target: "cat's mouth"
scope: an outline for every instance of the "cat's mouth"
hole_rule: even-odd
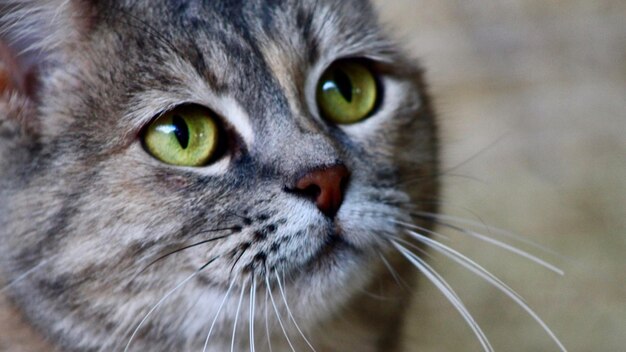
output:
[[[341,250],[343,246],[344,247],[349,246],[347,242],[338,234],[336,232],[332,232],[328,237],[324,244],[318,253],[315,257],[319,260],[323,260],[326,257],[333,255],[335,251]]]
[[[347,241],[346,241],[342,233],[342,229],[338,227],[334,227],[329,230],[324,242],[320,248],[311,258],[306,266],[309,270],[318,270],[320,266],[325,267],[334,266],[338,264],[337,261],[342,257],[348,254],[354,255],[359,250]]]

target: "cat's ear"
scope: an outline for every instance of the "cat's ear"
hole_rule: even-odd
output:
[[[27,55],[27,59],[41,61],[57,57],[65,51],[76,46],[84,40],[95,26],[98,18],[98,6],[103,6],[104,1],[90,0],[2,0],[0,7],[0,32],[4,41],[9,41],[11,45],[22,52],[32,54]]]
[[[38,122],[35,113],[36,110],[34,100],[36,77],[33,70],[36,68],[26,66],[24,61],[20,60],[14,49],[0,39],[0,144],[5,144],[10,139],[14,139],[23,140],[24,138],[35,140],[38,135]]]
[[[25,86],[24,80],[25,76],[22,72],[21,66],[19,66],[11,48],[0,40],[0,95],[9,94],[13,92],[18,92],[24,90]]]
[[[15,125],[23,132],[35,134],[38,123],[35,111],[40,88],[50,67],[63,62],[64,56],[77,47],[95,26],[97,0],[1,0],[0,7],[0,123],[5,131],[9,125]]]

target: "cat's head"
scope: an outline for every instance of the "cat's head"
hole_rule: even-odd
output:
[[[232,326],[238,301],[249,299],[252,285],[262,298],[268,287],[278,298],[282,287],[292,299],[291,312],[306,324],[322,321],[363,288],[377,272],[381,259],[390,254],[389,237],[398,236],[397,222],[409,219],[409,210],[432,206],[436,191],[437,151],[435,126],[419,70],[404,57],[382,32],[367,1],[144,1],[30,0],[9,6],[2,15],[15,34],[31,32],[30,39],[40,53],[36,60],[39,83],[8,98],[5,91],[0,139],[0,225],[2,266],[9,281],[31,270],[28,276],[11,286],[11,294],[32,321],[69,348],[123,347],[144,316],[137,340],[168,336],[167,343],[200,343],[223,300],[225,305],[215,326]]]

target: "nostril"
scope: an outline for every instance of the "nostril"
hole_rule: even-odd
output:
[[[297,181],[295,187],[290,191],[313,201],[321,212],[330,217],[334,217],[338,211],[343,201],[343,195],[349,179],[350,174],[347,168],[342,164],[316,169],[308,172]]]
[[[307,198],[309,198],[313,201],[315,201],[320,195],[322,191],[320,187],[317,185],[313,184],[301,190],[300,189],[298,193]]]
[[[340,189],[342,194],[344,193],[347,187],[349,179],[348,177],[343,177],[340,183]]]

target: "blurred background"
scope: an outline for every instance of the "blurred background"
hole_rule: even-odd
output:
[[[626,0],[378,0],[378,5],[389,27],[426,68],[442,126],[445,168],[451,171],[444,178],[444,213],[491,225],[476,227],[480,232],[508,242],[552,262],[565,271],[564,277],[487,243],[440,228],[450,238],[447,243],[479,262],[519,292],[560,338],[570,351],[626,351]],[[430,261],[453,286],[498,351],[559,351],[541,327],[509,298],[490,285],[445,257],[434,254]],[[423,276],[406,330],[406,351],[481,351],[481,346],[458,313]],[[505,229],[557,253],[551,253],[507,237],[498,237],[496,228]]]

